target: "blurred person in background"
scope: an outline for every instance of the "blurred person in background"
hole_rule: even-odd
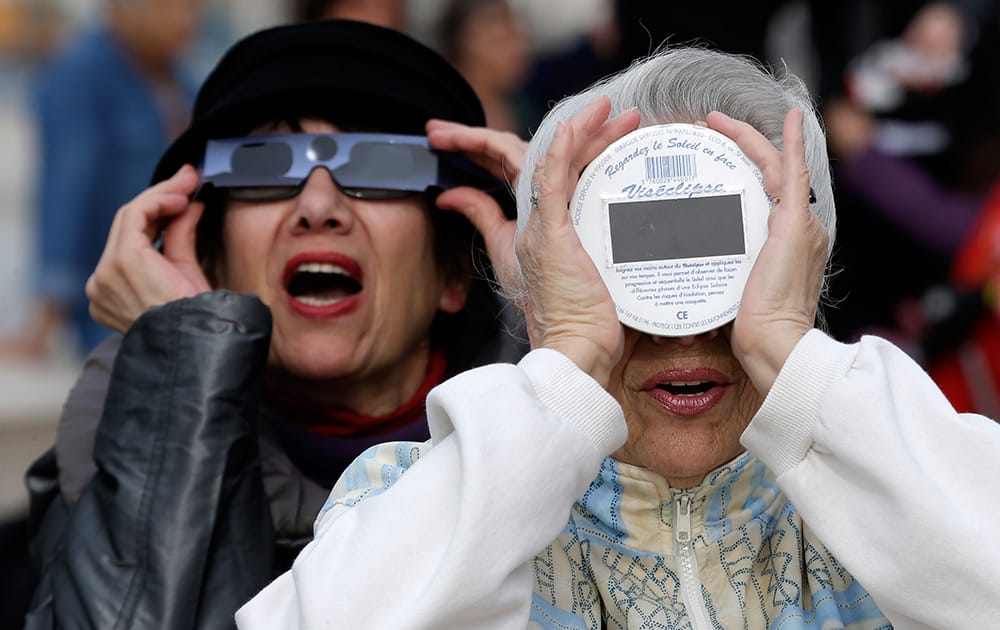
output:
[[[170,139],[185,126],[194,89],[177,64],[194,36],[200,16],[201,0],[102,0],[100,24],[72,39],[39,69],[31,95],[40,151],[35,188],[32,304],[23,327],[0,340],[0,357],[17,361],[39,359],[66,348],[79,357],[112,332],[91,319],[83,286],[99,258],[116,209],[148,185],[149,174]],[[0,573],[0,627],[19,627],[27,608],[33,576],[28,564],[26,514],[17,513],[0,525]]]
[[[835,335],[850,340],[870,331],[887,336],[923,363],[934,361],[940,352],[949,352],[956,339],[957,296],[949,279],[955,255],[968,236],[997,173],[1000,156],[1000,99],[992,75],[998,59],[993,41],[997,36],[995,20],[979,20],[957,3],[939,1],[914,5],[902,28],[877,39],[846,67],[844,97],[826,102],[824,112],[837,180],[841,233],[845,236],[835,258],[841,271],[832,281],[832,294],[844,304],[828,312],[828,321]],[[887,16],[886,27],[896,22]]]
[[[444,7],[439,23],[438,43],[443,54],[467,79],[483,103],[489,128],[512,132],[521,137],[530,136],[530,123],[540,117],[540,113],[533,112],[521,91],[532,61],[532,44],[522,17],[507,0],[453,0]]]
[[[476,365],[520,357],[501,319],[505,306],[494,294],[480,239],[462,213],[469,195],[488,189],[513,206],[488,146],[467,153],[495,169],[488,175],[457,155],[432,152],[424,135],[436,116],[481,128],[486,119],[473,89],[441,56],[398,31],[356,21],[322,20],[265,29],[231,46],[198,92],[191,124],[163,154],[152,177],[155,183],[120,209],[87,291],[95,318],[125,334],[105,340],[92,352],[64,407],[55,445],[29,470],[34,555],[42,575],[27,622],[31,630],[54,627],[212,629],[232,627],[235,610],[283,570],[312,537],[312,522],[344,467],[369,446],[387,440],[427,440],[424,396],[438,381]]]
[[[310,21],[324,19],[347,19],[366,22],[397,30],[404,31],[407,25],[407,5],[406,0],[296,0],[293,18],[297,21]]]
[[[527,79],[525,90],[535,110],[541,115],[555,102],[586,87],[599,78],[628,67],[634,60],[644,57],[663,43],[697,45],[732,53],[750,55],[762,63],[775,62],[780,66],[786,60],[773,60],[768,45],[775,17],[781,10],[793,3],[788,0],[766,0],[751,3],[736,1],[689,3],[680,12],[675,5],[654,0],[605,0],[597,20],[588,32],[570,44],[539,56]],[[858,30],[863,0],[846,0],[836,3],[808,0],[808,41],[812,49],[804,52],[815,56],[816,66],[813,90],[821,100],[826,94],[838,91],[843,68],[850,56],[851,36]],[[791,59],[788,65],[802,64],[802,59]]]
[[[91,319],[83,285],[97,263],[116,210],[147,185],[150,171],[169,142],[186,125],[194,86],[178,65],[198,30],[202,0],[102,0],[103,19],[97,27],[76,37],[38,72],[33,104],[41,149],[36,187],[34,297],[38,304],[22,330],[0,341],[0,355],[37,358],[53,351],[62,334],[68,332],[77,352],[86,353],[112,332]]]
[[[957,410],[978,413],[1000,419],[1000,183],[992,189],[955,256],[948,278],[954,299],[950,314],[930,327],[927,371]]]

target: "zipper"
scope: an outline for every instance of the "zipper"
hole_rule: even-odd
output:
[[[691,622],[692,630],[713,629],[703,595],[698,570],[698,566],[694,548],[691,521],[691,507],[692,497],[689,492],[684,491],[674,497],[674,523],[675,553],[680,581],[682,600]]]

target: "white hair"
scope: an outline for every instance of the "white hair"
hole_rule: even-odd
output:
[[[636,61],[627,69],[559,102],[544,118],[529,144],[516,192],[519,230],[523,228],[530,212],[531,179],[537,163],[546,153],[558,122],[568,120],[599,96],[604,95],[610,98],[612,116],[636,106],[640,111],[642,127],[663,123],[704,121],[709,112],[718,111],[750,124],[780,150],[784,117],[791,108],[800,108],[804,115],[803,128],[806,162],[810,175],[810,183],[818,200],[811,206],[830,234],[829,258],[835,235],[836,216],[825,136],[808,89],[800,79],[786,70],[779,76],[763,68],[751,58],[697,47],[666,47],[647,57]]]

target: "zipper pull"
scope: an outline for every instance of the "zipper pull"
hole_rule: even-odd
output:
[[[691,498],[689,494],[685,493],[681,493],[675,500],[675,540],[679,543],[688,543],[691,539],[691,517],[690,513],[691,505]]]

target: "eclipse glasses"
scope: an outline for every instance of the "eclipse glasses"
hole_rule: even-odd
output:
[[[318,167],[326,168],[338,186],[346,195],[360,199],[386,200],[399,199],[430,190],[467,185],[488,191],[503,186],[498,179],[458,154],[434,152],[425,136],[370,133],[337,133],[301,133],[208,140],[201,170],[202,186],[208,185],[225,190],[230,199],[244,201],[265,201],[291,198],[298,194],[313,170]]]

